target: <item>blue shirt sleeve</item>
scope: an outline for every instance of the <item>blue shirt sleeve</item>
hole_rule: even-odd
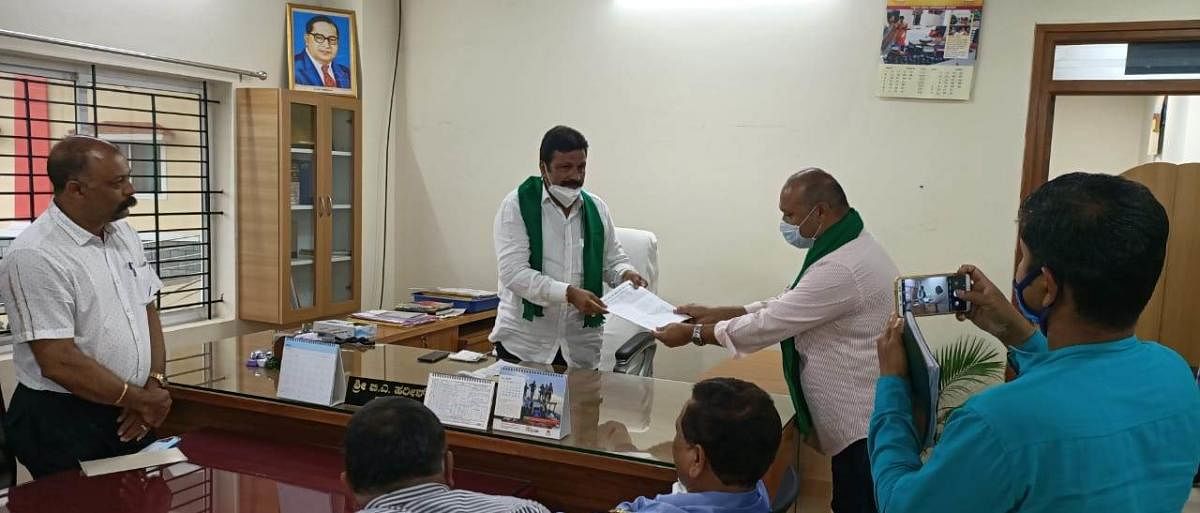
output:
[[[895,376],[883,376],[878,380],[875,407],[869,427],[868,445],[878,507],[880,513],[997,512],[1010,512],[1020,499],[1013,476],[1023,471],[1010,460],[989,424],[968,405],[962,406],[949,418],[940,441],[934,446],[931,458],[922,465],[913,416],[907,381]]]
[[[1019,375],[1023,369],[1027,369],[1037,355],[1048,352],[1048,342],[1044,334],[1038,329],[1023,343],[1010,349],[1008,357],[1010,365],[1013,369],[1015,373]]]

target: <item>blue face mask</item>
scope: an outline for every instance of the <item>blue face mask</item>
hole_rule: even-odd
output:
[[[1040,267],[1032,271],[1019,282],[1014,279],[1013,286],[1014,295],[1017,300],[1017,304],[1020,311],[1025,318],[1030,321],[1037,324],[1043,335],[1047,335],[1048,331],[1048,315],[1053,303],[1039,310],[1031,308],[1025,301],[1023,294],[1026,288],[1043,273]]]
[[[799,249],[809,249],[815,244],[815,236],[812,238],[805,237],[800,232],[800,226],[804,224],[815,211],[815,206],[801,222],[800,224],[794,225],[781,220],[779,227],[782,236],[787,243]],[[818,226],[817,233],[822,227]]]

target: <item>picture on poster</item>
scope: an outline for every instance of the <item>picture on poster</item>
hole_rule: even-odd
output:
[[[886,97],[941,99],[968,99],[979,47],[980,30],[982,23],[982,0],[889,0],[884,14],[884,25],[880,47],[879,96]]]
[[[552,376],[534,373],[525,373],[522,391],[521,406],[518,417],[506,419],[512,422],[534,427],[551,429],[558,427],[561,421],[564,407],[563,400],[563,390],[556,389],[556,383]]]
[[[287,57],[289,84],[290,89],[356,96],[358,91],[356,21],[354,11],[288,4],[287,11]]]

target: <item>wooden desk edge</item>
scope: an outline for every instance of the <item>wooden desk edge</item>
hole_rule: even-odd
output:
[[[590,469],[601,469],[609,472],[661,481],[672,481],[676,478],[674,468],[669,465],[636,461],[561,447],[542,445],[534,441],[526,441],[489,436],[451,428],[446,430],[448,445],[486,451]],[[174,403],[188,403],[241,411],[340,428],[347,426],[351,416],[350,412],[343,412],[201,389],[184,385],[171,386],[170,392]]]

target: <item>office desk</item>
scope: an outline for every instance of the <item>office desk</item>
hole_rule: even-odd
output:
[[[573,370],[568,373],[573,432],[561,441],[512,434],[448,428],[447,438],[458,467],[532,482],[537,499],[555,511],[605,511],[625,499],[667,492],[675,478],[671,453],[675,418],[691,394],[691,383],[593,371]],[[321,407],[276,398],[277,371],[244,367],[245,357],[253,350],[271,348],[273,332],[264,332],[210,342],[169,346],[168,374],[173,376],[173,408],[162,429],[164,433],[186,433],[203,427],[309,443],[338,448],[354,406]],[[417,363],[416,358],[428,349],[380,343],[369,349],[342,349],[342,358],[348,375],[424,385],[430,372],[454,373],[488,366],[493,360],[472,364],[446,360],[433,364]],[[773,491],[781,471],[790,461],[795,448],[781,447],[780,453],[790,457],[780,458],[766,482]],[[783,419],[790,419],[793,410],[787,395],[772,395]]]
[[[493,327],[497,310],[488,310],[435,321],[431,323],[412,327],[402,327],[381,323],[374,323],[378,326],[377,343],[405,345],[453,352],[463,349],[484,353],[492,351],[492,347],[487,338]],[[357,322],[371,322],[350,318]]]
[[[346,513],[356,511],[353,496],[341,482],[342,456],[336,449],[252,437],[219,431],[203,430],[182,435],[180,448],[189,458],[188,462],[150,471],[132,471],[89,478],[77,472],[68,472],[47,477],[7,490],[7,511],[13,513],[191,513],[236,511],[240,513]],[[528,482],[458,469],[454,476],[457,487],[484,493],[532,497],[535,492]]]

